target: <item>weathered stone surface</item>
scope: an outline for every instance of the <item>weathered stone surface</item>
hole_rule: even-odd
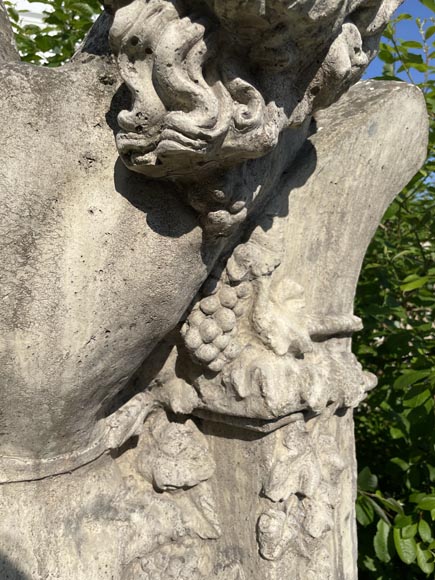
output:
[[[362,326],[352,311],[354,291],[366,248],[388,204],[418,169],[425,156],[427,122],[423,96],[404,83],[359,82],[333,106],[333,102],[357,80],[374,52],[379,34],[397,2],[281,2],[135,0],[109,6],[71,63],[59,69],[42,69],[9,61],[0,67],[0,121],[5,134],[0,167],[0,250],[2,262],[0,314],[0,577],[17,579],[108,580],[211,580],[356,579],[356,547],[353,512],[355,463],[351,412],[375,383],[350,353],[351,334]]]
[[[112,133],[105,118],[117,86],[113,68],[92,63],[61,70],[41,70],[23,64],[6,67],[0,72],[2,88],[0,112],[2,126],[10,127],[1,170],[3,200],[1,214],[3,255],[2,297],[0,311],[2,330],[3,405],[0,444],[3,458],[8,457],[21,469],[20,463],[42,460],[40,475],[58,471],[65,456],[65,471],[74,466],[74,453],[91,458],[106,449],[97,447],[105,432],[104,417],[112,396],[121,390],[133,372],[168,329],[176,324],[207,273],[201,229],[193,212],[177,198],[175,185],[148,184],[128,173],[116,160]],[[1,477],[8,477],[8,459],[2,459]],[[28,153],[43,151],[43,157]]]
[[[5,62],[16,61],[20,59],[14,40],[13,33],[3,1],[0,0],[0,64]]]

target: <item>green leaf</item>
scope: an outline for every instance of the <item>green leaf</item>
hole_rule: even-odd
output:
[[[397,528],[401,529],[405,527],[407,527],[413,524],[414,522],[412,516],[406,515],[397,515],[395,518],[394,523],[394,527]]]
[[[395,20],[395,21],[399,22],[403,20],[412,20],[413,18],[414,17],[410,14],[404,13],[405,14],[398,15]],[[37,0],[32,0],[35,1]]]
[[[418,277],[412,280],[401,285],[400,288],[403,292],[409,292],[416,289],[420,288],[427,284],[429,278],[426,276],[423,277]]]
[[[385,498],[379,495],[381,493],[379,492],[375,493],[378,497],[378,501],[379,501],[383,504],[385,508],[393,511],[398,514],[403,515],[403,510],[402,506],[398,501],[393,498]]]
[[[418,506],[421,510],[426,511],[430,511],[435,509],[435,496],[428,495],[424,497],[418,502]]]
[[[395,427],[390,427],[390,436],[394,439],[399,439],[404,437],[405,435],[403,431],[402,430]]]
[[[418,504],[420,501],[426,497],[426,494],[424,493],[414,493],[409,496],[409,501],[412,503]]]
[[[430,525],[425,521],[426,520],[421,519],[418,525],[418,532],[422,540],[428,544],[432,542],[432,533]]]
[[[406,539],[402,538],[400,529],[394,527],[393,533],[394,543],[397,553],[402,561],[406,564],[412,564],[416,560],[417,554],[417,546],[414,538]]]
[[[359,524],[365,527],[372,523],[374,520],[374,512],[372,504],[368,502],[366,497],[360,496],[357,501],[355,508],[356,512],[356,517]]]
[[[371,504],[375,513],[383,520],[388,524],[390,524],[390,520],[389,520],[388,516],[382,507],[371,497],[370,496],[366,496],[366,500]]]
[[[430,574],[434,571],[435,567],[434,560],[432,553],[428,550],[423,549],[420,542],[416,547],[417,563],[420,569],[426,574]]]
[[[430,390],[424,386],[415,386],[407,392],[404,397],[403,402],[404,407],[411,408],[413,409],[421,406],[432,397]]]
[[[357,484],[359,489],[363,491],[375,491],[378,485],[378,480],[376,475],[372,474],[370,468],[366,466],[361,471],[358,475]]]
[[[400,205],[396,202],[393,202],[389,207],[384,215],[384,220],[388,220],[394,217],[400,209]]]
[[[410,52],[406,52],[401,54],[402,60],[402,62],[406,63],[407,65],[416,63],[417,64],[424,64],[423,61],[422,56],[419,54]]]
[[[377,531],[374,537],[373,543],[375,552],[377,557],[381,562],[386,563],[390,562],[394,551],[393,547],[394,543],[392,536],[392,527],[382,520],[379,520],[377,526]]]
[[[392,64],[396,62],[397,58],[393,53],[388,50],[380,50],[378,54],[379,59],[383,61],[388,64]]]
[[[421,3],[427,8],[433,12],[435,12],[435,0],[420,0]]]
[[[94,13],[94,10],[88,5],[84,3],[76,2],[75,3],[71,5],[71,9],[75,11],[76,13],[89,16],[92,17]]]
[[[366,554],[363,558],[362,563],[363,561],[363,569],[364,569],[368,570],[376,573],[377,569],[374,559]]]
[[[418,528],[417,524],[412,524],[401,528],[401,534],[404,539],[414,538],[417,533]]]
[[[400,46],[402,47],[409,48],[415,48],[422,49],[423,47],[422,43],[412,40],[408,41],[405,41],[401,42]]]
[[[51,37],[47,35],[43,35],[45,36],[37,36],[35,39],[35,43],[38,49],[42,52],[46,52],[50,50],[55,42],[55,40]]]
[[[390,461],[404,471],[406,471],[410,468],[409,463],[402,459],[398,457],[396,457],[390,460]]]
[[[410,371],[406,370],[408,371],[403,371],[403,373],[394,383],[394,388],[401,389],[408,386],[412,385],[417,382],[430,376],[431,371],[426,370],[422,371],[418,370],[414,371]]]

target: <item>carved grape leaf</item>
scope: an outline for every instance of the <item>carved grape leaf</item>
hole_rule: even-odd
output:
[[[146,443],[139,453],[137,462],[139,471],[146,479],[151,479],[156,488],[161,491],[168,491],[183,488],[191,488],[208,479],[213,475],[215,468],[215,463],[209,451],[207,441],[191,419],[184,422],[172,422],[168,420],[165,412],[161,411],[151,418],[149,427],[151,436],[151,440]]]
[[[261,555],[268,560],[276,560],[282,557],[289,547],[297,534],[297,530],[290,525],[286,513],[276,508],[272,508],[262,513],[258,521],[257,530],[258,539]]]
[[[216,539],[220,537],[222,533],[211,486],[206,482],[200,484],[193,489],[185,492],[177,497],[177,502],[182,508],[183,515],[186,526],[192,534],[195,534],[202,539]]]

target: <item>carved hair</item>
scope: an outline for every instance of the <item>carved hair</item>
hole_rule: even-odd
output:
[[[155,177],[191,175],[198,167],[224,165],[262,156],[275,146],[285,118],[274,103],[267,104],[242,64],[222,43],[219,28],[213,19],[201,17],[191,13],[187,16],[181,3],[164,0],[134,0],[130,5],[117,12],[111,31],[111,44],[117,55],[122,75],[134,94],[133,110],[120,113],[119,122],[122,130],[118,136],[117,143],[124,162],[131,168]]]
[[[327,106],[358,79],[374,53],[372,37],[379,34],[388,17],[400,0],[338,0],[326,9],[321,2],[265,0],[134,0],[126,5],[111,5],[115,14],[110,36],[123,78],[131,90],[134,100],[132,110],[120,113],[117,142],[121,157],[129,168],[153,177],[188,177],[263,156],[276,146],[280,132],[285,128],[301,124],[314,109]]]

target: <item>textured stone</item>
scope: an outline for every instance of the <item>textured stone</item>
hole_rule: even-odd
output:
[[[7,27],[0,37],[0,120],[5,136],[0,158],[0,252],[2,261],[0,315],[0,577],[13,579],[112,580],[212,580],[356,579],[356,545],[353,510],[355,471],[352,412],[375,382],[350,352],[351,335],[362,327],[352,310],[355,287],[366,248],[388,204],[418,169],[426,153],[427,120],[424,100],[417,89],[401,83],[356,82],[374,53],[382,29],[398,2],[243,0],[135,0],[109,4],[71,63],[59,69],[43,69],[15,62]]]
[[[19,60],[19,55],[14,40],[13,33],[3,1],[0,0],[0,64],[7,62]]]

